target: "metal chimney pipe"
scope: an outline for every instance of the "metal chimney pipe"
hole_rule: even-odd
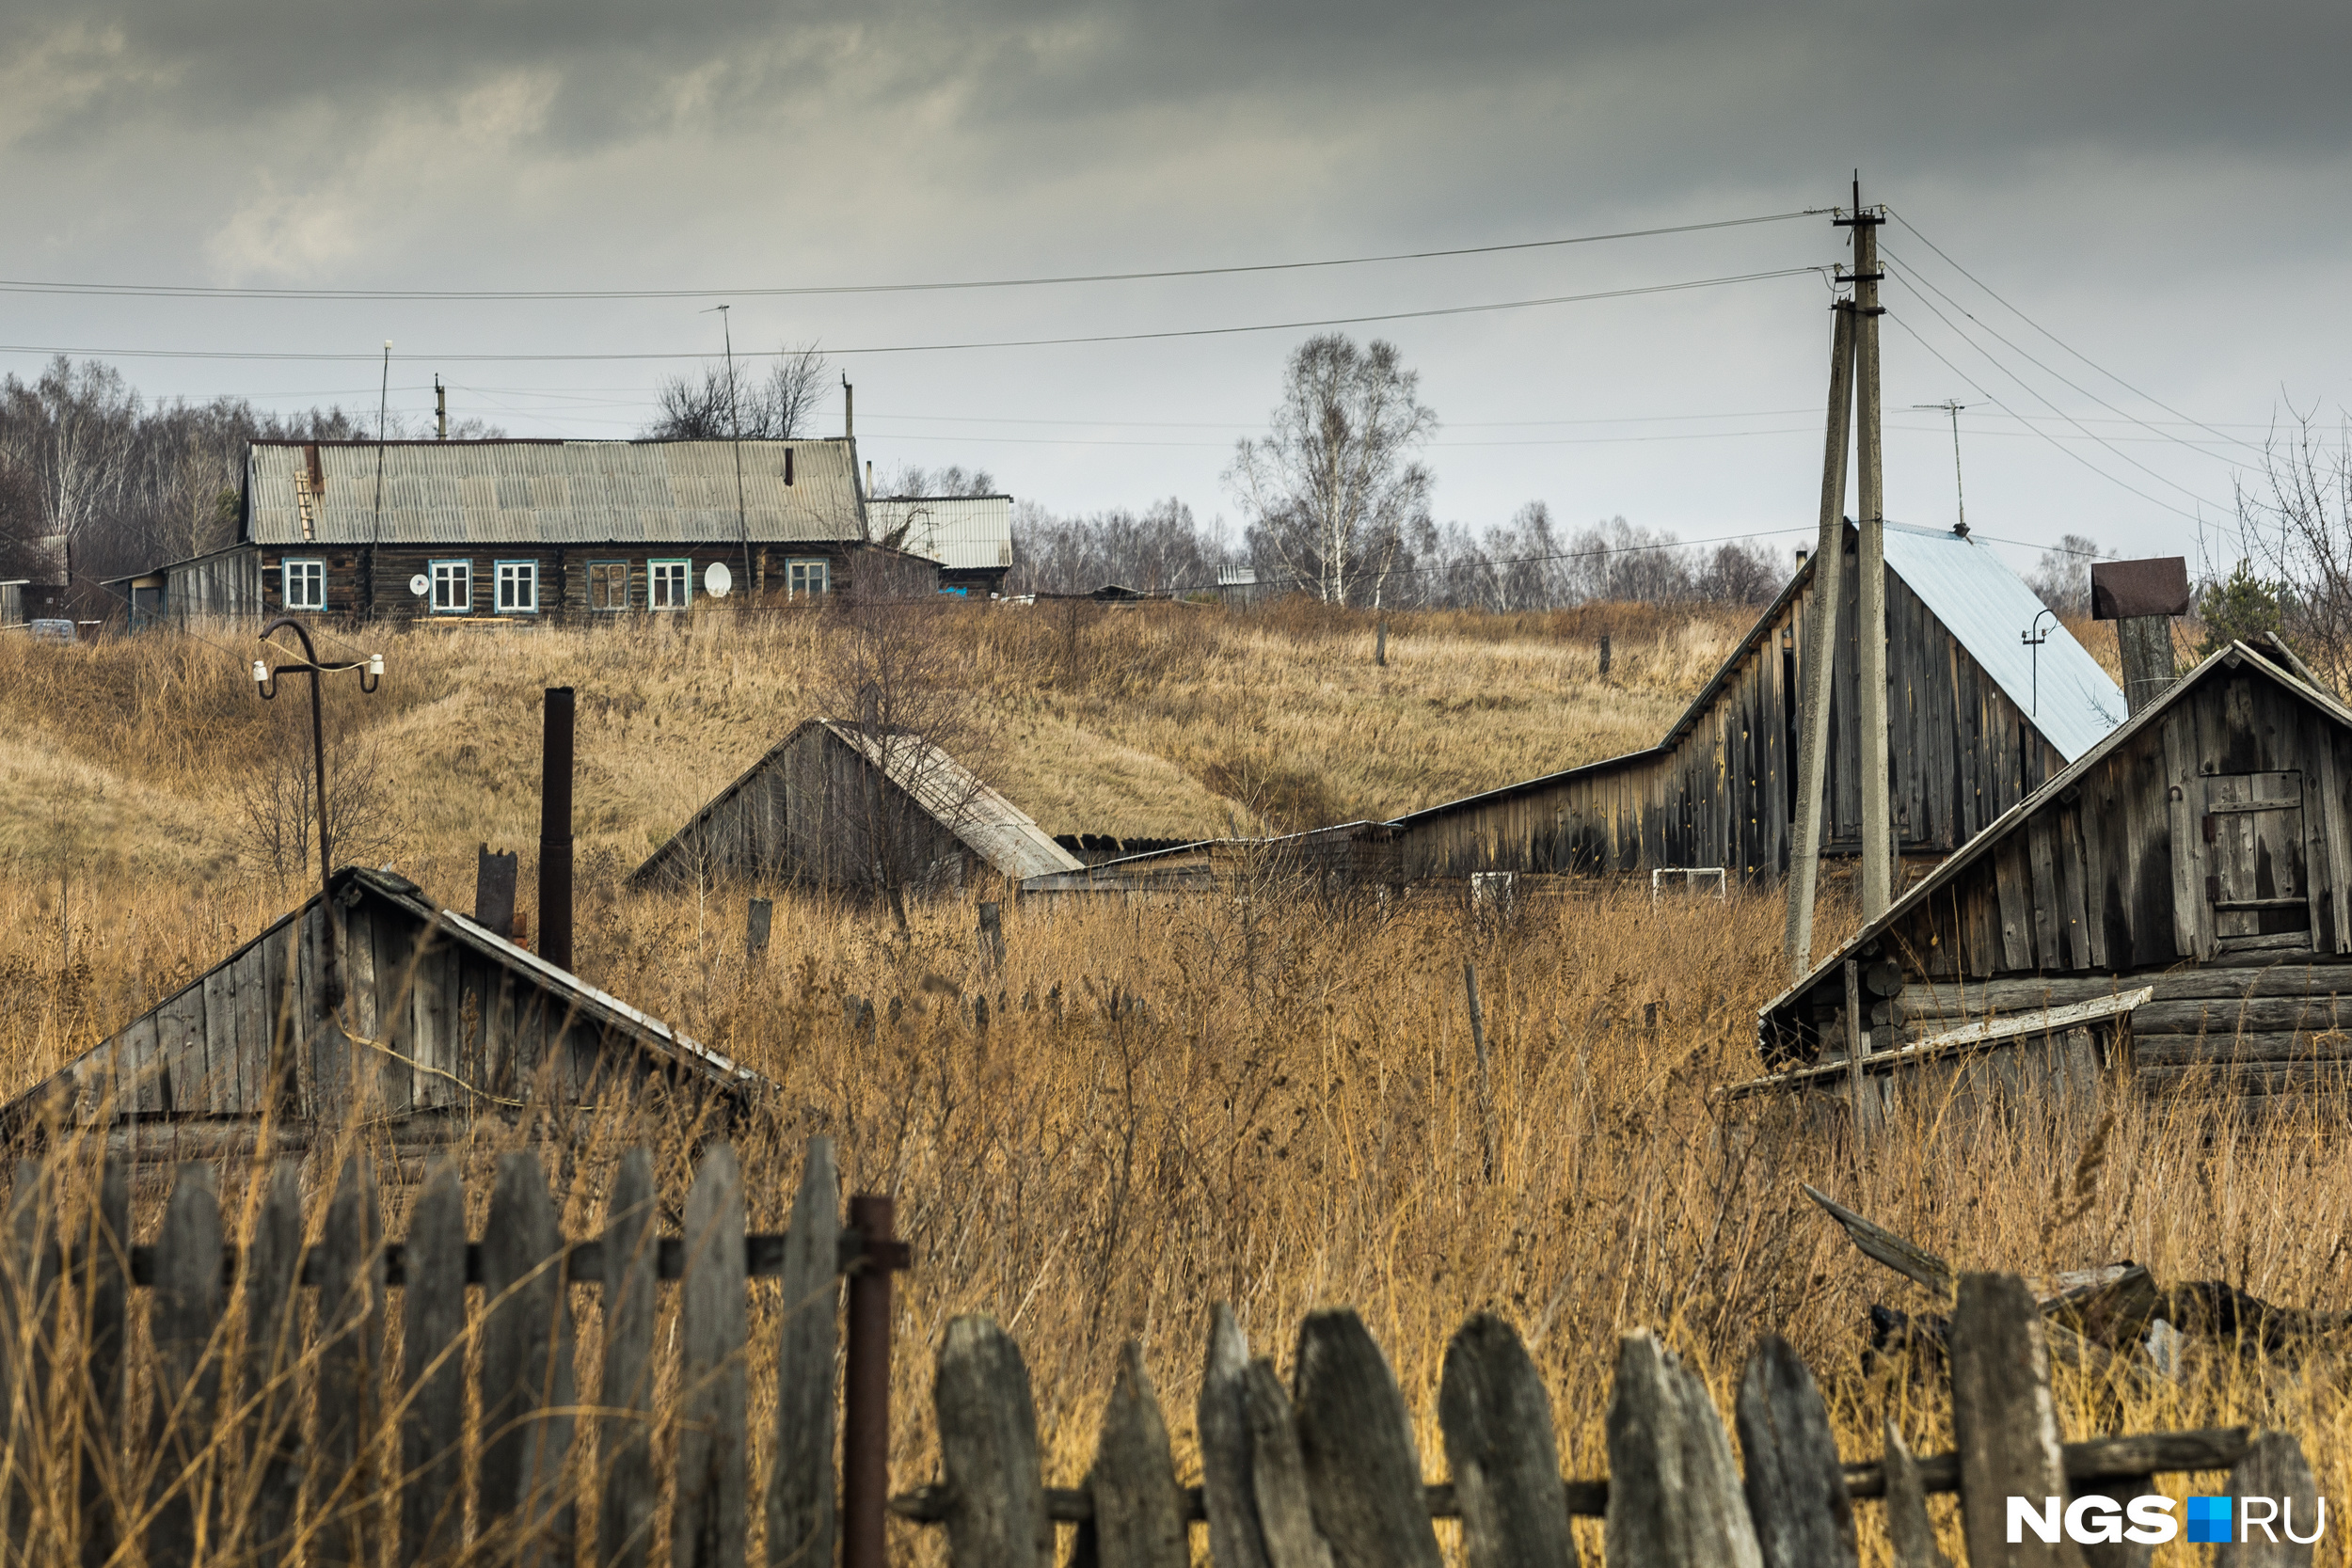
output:
[[[575,716],[575,693],[572,688],[553,688],[545,690],[543,757],[542,824],[539,862],[540,953],[547,960],[568,972],[573,965],[573,848],[572,821]]]

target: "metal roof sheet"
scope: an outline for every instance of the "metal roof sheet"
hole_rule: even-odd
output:
[[[901,547],[952,569],[993,569],[1012,565],[1010,517],[1012,498],[1006,496],[939,498],[899,497],[871,499],[866,502],[876,537],[886,538],[902,525],[907,528]]]
[[[2069,763],[2082,756],[2125,719],[2128,708],[2120,688],[2053,615],[2043,628],[2047,640],[2037,650],[2020,641],[2045,607],[2030,589],[1985,546],[1947,531],[1885,524],[1884,547],[1887,563]]]
[[[853,443],[842,440],[731,441],[469,441],[394,443],[255,443],[249,451],[247,539],[265,545],[333,544],[671,543],[749,540],[755,543],[840,542],[866,537]],[[736,465],[739,454],[742,477],[739,513]],[[312,452],[320,483],[310,494]]]

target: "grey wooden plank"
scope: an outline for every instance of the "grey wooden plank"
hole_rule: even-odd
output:
[[[213,1109],[231,1117],[259,1117],[270,1061],[270,1000],[268,996],[268,966],[261,954],[261,942],[254,942],[235,963],[235,989],[237,992],[237,1069],[227,1074],[213,1074],[221,1096]]]
[[[223,1309],[224,1281],[221,1217],[213,1166],[205,1161],[181,1164],[152,1253],[152,1275],[146,1304],[156,1377],[151,1404],[147,1450],[152,1463],[146,1545],[149,1568],[187,1568],[197,1560],[199,1540],[199,1501],[206,1507],[201,1538],[208,1543],[216,1536],[218,1497],[214,1476],[214,1424],[217,1418],[221,1368],[215,1338]]]
[[[1747,1512],[1724,1431],[1703,1384],[1645,1330],[1623,1336],[1606,1423],[1610,1483],[1604,1527],[1604,1553],[1609,1563],[1640,1563],[1645,1568],[1762,1568],[1761,1548]]]
[[[2263,1432],[2230,1475],[2226,1493],[2233,1505],[2234,1540],[2215,1549],[2214,1568],[2308,1568],[2314,1560],[2314,1544],[2321,1537],[2320,1501],[2315,1481],[2296,1438],[2287,1432]]]
[[[323,1120],[341,1121],[350,1110],[347,1042],[329,1021],[321,965],[321,941],[325,912],[314,905],[301,918],[299,945],[294,955],[296,982],[300,998],[300,1013],[305,1024],[314,1104],[311,1115]]]
[[[1189,1555],[1184,1496],[1176,1480],[1168,1438],[1138,1341],[1126,1343],[1099,1433],[1095,1457],[1087,1481],[1092,1503],[1091,1533],[1098,1568],[1187,1568]]]
[[[444,1156],[437,1160],[411,1211],[403,1255],[404,1409],[401,1425],[401,1563],[413,1565],[438,1560],[453,1553],[462,1541],[464,1520],[463,1449],[467,1241],[466,1197],[457,1163]]]
[[[2211,953],[2211,919],[2204,896],[2206,866],[2200,820],[2203,805],[2203,782],[2193,764],[2188,717],[2177,708],[2166,714],[2162,721],[2167,807],[2169,832],[2175,951],[2182,956],[2209,957]]]
[[[8,1354],[0,1354],[0,1458],[6,1459],[5,1486],[0,1488],[0,1537],[18,1540],[30,1515],[33,1467],[18,1457],[26,1450],[47,1392],[45,1351],[54,1294],[54,1276],[43,1279],[45,1261],[54,1256],[46,1227],[52,1218],[44,1169],[38,1161],[21,1160],[15,1163],[5,1235],[0,1235],[0,1328]]]
[[[228,966],[220,966],[208,973],[204,981],[205,1028],[185,1052],[167,1059],[172,1111],[186,1115],[208,1115],[221,1109],[217,1075],[234,1073],[238,1044],[236,1030],[239,1011]]]
[[[399,1056],[412,1061],[420,1059],[412,1020],[417,946],[408,918],[386,910],[373,912],[367,923],[377,1036]],[[412,1083],[411,1106],[438,1104]]]
[[[308,1515],[316,1523],[310,1535],[310,1561],[357,1567],[369,1562],[371,1543],[379,1539],[385,1523],[372,1453],[381,1411],[376,1398],[386,1305],[386,1264],[373,1162],[364,1154],[353,1154],[343,1161],[321,1238],[318,1270],[316,1381],[318,1416],[310,1450]]]
[[[2048,972],[2066,968],[2058,887],[2054,814],[2045,809],[2031,816],[2026,822],[2027,856],[2030,874],[2035,953],[2038,967]]]
[[[1340,1568],[1440,1568],[1441,1560],[1422,1493],[1422,1470],[1407,1411],[1390,1368],[1357,1314],[1348,1308],[1311,1312],[1300,1326],[1295,1373],[1295,1423],[1317,1526]]]
[[[303,1247],[303,1219],[298,1162],[285,1160],[274,1165],[239,1269],[238,1285],[243,1328],[239,1400],[246,1412],[241,1467],[224,1513],[239,1532],[230,1544],[264,1566],[291,1560],[300,1482],[299,1455],[303,1399],[297,1380],[302,1346],[300,1292],[296,1289]]]
[[[1036,1420],[1025,1367],[1017,1345],[988,1317],[966,1314],[950,1321],[938,1353],[934,1397],[943,1479],[949,1492],[945,1525],[951,1568],[1051,1568],[1054,1559],[1053,1527],[1045,1511]]]
[[[599,1457],[603,1471],[597,1560],[607,1568],[644,1568],[656,1528],[657,1485],[651,1463],[651,1440],[658,1234],[655,1185],[651,1155],[642,1148],[625,1152],[612,1180],[604,1231],[603,1336]],[[829,1440],[823,1449],[826,1478],[830,1481],[833,1448]],[[805,1568],[830,1568],[830,1554],[806,1563]],[[828,1501],[833,1494],[829,1484],[821,1488]]]
[[[96,1451],[128,1452],[133,1440],[125,1420],[125,1359],[129,1342],[129,1250],[133,1233],[129,1162],[119,1155],[108,1155],[101,1169],[97,1202],[74,1217],[77,1233],[64,1236],[79,1252],[72,1286],[82,1319],[80,1343],[73,1349],[82,1365],[80,1418],[86,1432],[97,1434]],[[92,1568],[111,1560],[120,1541],[117,1488],[86,1447],[75,1453],[82,1560]]]
[[[291,944],[298,942],[298,936],[288,934],[290,930],[266,933],[258,945],[262,954],[267,1058],[263,1083],[256,1090],[257,1095],[273,1102],[268,1108],[279,1114],[307,1115],[307,1088],[303,1074],[305,1050],[298,1013],[297,985],[292,974]]]
[[[830,1138],[811,1138],[787,1234],[780,1280],[780,1323],[777,1358],[777,1425],[766,1505],[766,1537],[769,1568],[828,1568],[834,1558],[835,1491],[834,1469],[838,1282],[839,1185]]]
[[[1243,1377],[1243,1400],[1250,1458],[1250,1489],[1269,1568],[1330,1568],[1333,1554],[1315,1523],[1312,1499],[1294,1411],[1269,1359],[1251,1360]]]
[[[459,1019],[448,1005],[448,992],[464,965],[460,952],[434,942],[419,954],[412,967],[409,993],[409,1060],[448,1071]],[[435,1077],[431,1072],[419,1073],[411,1069],[411,1080]],[[434,1102],[430,1091],[425,1094],[426,1103]],[[412,1104],[417,1094],[411,1086]]]
[[[1858,1562],[1852,1505],[1826,1409],[1809,1371],[1784,1338],[1767,1334],[1744,1368],[1736,1408],[1736,1426],[1746,1465],[1744,1491],[1765,1568],[1823,1568]]]
[[[699,1163],[686,1209],[683,1238],[685,1263],[680,1284],[680,1314],[684,1345],[673,1546],[674,1568],[739,1568],[745,1560],[748,1528],[745,1412],[747,1400],[744,1205],[741,1172],[731,1145],[715,1141]]]
[[[1891,1418],[1884,1422],[1884,1519],[1895,1568],[1952,1568],[1937,1545],[1934,1528],[1927,1510],[1924,1488],[1917,1463]]]
[[[2024,847],[2014,835],[1995,844],[1991,859],[1998,909],[2000,944],[1999,955],[2000,967],[2010,972],[2029,971],[2035,966],[2032,938],[2029,875]]]
[[[355,1055],[361,1075],[373,1078],[384,1115],[404,1115],[415,1106],[410,1068],[386,1038],[377,1005],[374,911],[365,903],[344,913],[342,948],[349,1015],[358,1039],[376,1043],[356,1045]]]
[[[93,1051],[77,1074],[73,1119],[77,1125],[91,1126],[112,1120],[135,1106],[129,1094],[132,1080],[122,1069],[122,1063],[152,1055],[158,1028],[157,1015],[151,1013],[133,1022],[115,1040]]]
[[[1269,1568],[1251,1488],[1251,1451],[1244,1384],[1248,1364],[1248,1344],[1230,1306],[1221,1302],[1213,1307],[1203,1370],[1196,1406],[1196,1428],[1201,1461],[1203,1505],[1214,1568]]]
[[[536,1153],[523,1150],[501,1153],[480,1254],[485,1305],[479,1406],[483,1444],[478,1465],[478,1514],[483,1528],[501,1531],[513,1554],[525,1560],[565,1561],[572,1546],[573,1511],[559,1483],[574,1433],[573,1324],[562,1280],[562,1242],[556,1211]]]
[[[2313,874],[2314,887],[2325,886],[2330,917],[2322,949],[2341,954],[2352,951],[2352,834],[2347,832],[2346,813],[2352,809],[2344,790],[2344,768],[2338,754],[2339,739],[2331,725],[2319,724],[2308,749],[2315,753],[2317,799],[2307,813],[2307,823],[2316,824],[2327,867],[2324,884],[2317,871]]]
[[[1970,1561],[2030,1568],[2083,1568],[2079,1547],[2061,1534],[2057,1543],[2043,1543],[2027,1530],[2021,1544],[2008,1544],[2005,1498],[2011,1496],[2037,1498],[2062,1497],[2067,1491],[2049,1383],[2049,1358],[2042,1319],[2032,1291],[2014,1275],[1963,1274],[1950,1327],[1953,1418],[1962,1476],[1962,1519]]]
[[[1454,1335],[1444,1358],[1438,1410],[1445,1449],[1462,1520],[1463,1561],[1470,1568],[1573,1568],[1579,1560],[1568,1519],[1549,1400],[1536,1369],[1512,1327],[1493,1314],[1479,1313]]]
[[[190,1038],[200,1037],[204,1029],[204,985],[200,980],[166,1002],[156,1014],[157,1026],[153,1037],[132,1042],[134,1050],[119,1066],[122,1074],[120,1109],[142,1116],[160,1115],[167,1109],[163,1086],[163,1063],[173,1053],[185,1052]]]

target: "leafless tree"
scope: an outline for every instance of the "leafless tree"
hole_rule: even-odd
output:
[[[987,764],[993,732],[986,708],[961,680],[961,648],[945,634],[946,609],[932,597],[900,596],[876,591],[862,567],[857,590],[844,596],[825,676],[816,693],[825,714],[844,729],[870,766],[856,770],[856,784],[834,784],[843,798],[827,801],[827,818],[841,829],[843,869],[871,885],[901,937],[908,934],[907,894],[938,886],[961,864],[961,852],[946,838],[967,823],[981,799],[977,772]]]
[[[994,476],[987,468],[967,468],[952,464],[930,469],[918,465],[902,465],[894,470],[883,470],[875,494],[890,498],[936,498],[984,497],[1002,494]]]
[[[0,420],[0,462],[24,475],[29,483],[40,535],[63,538],[80,566],[89,536],[119,505],[128,477],[130,454],[141,410],[139,398],[113,367],[87,360],[75,363],[60,354],[28,385],[10,375],[0,387],[0,398],[8,404]]]
[[[2318,676],[2341,695],[2352,677],[2352,458],[2344,444],[2352,431],[2339,431],[2332,441],[2311,415],[2296,413],[2289,429],[2275,432],[2265,446],[2259,479],[2236,487],[2239,544],[2243,556],[2274,583],[2288,640]]]
[[[317,850],[316,774],[313,746],[306,724],[288,724],[273,736],[241,781],[242,849],[280,882],[314,877],[317,870],[309,858]],[[387,784],[389,759],[379,737],[343,734],[328,743],[328,846],[339,864],[374,863],[398,846],[405,825],[398,800]]]
[[[1252,515],[1252,539],[1290,578],[1312,587],[1327,603],[1346,603],[1359,579],[1425,510],[1433,476],[1410,455],[1438,430],[1437,415],[1418,401],[1418,373],[1406,369],[1394,345],[1375,339],[1363,350],[1342,333],[1311,338],[1290,356],[1283,391],[1265,438],[1239,442],[1227,479]]]
[[[729,439],[739,435],[745,439],[800,439],[812,436],[817,409],[826,392],[827,359],[814,344],[782,348],[765,375],[754,379],[739,366],[732,385],[724,362],[706,363],[698,373],[670,377],[658,388],[660,414],[644,434],[654,439]]]
[[[1113,582],[1147,592],[1215,587],[1221,566],[1248,563],[1213,532],[1198,524],[1190,508],[1172,496],[1137,513],[1121,507],[1082,516],[1057,516],[1033,502],[1015,503],[1012,521],[1015,563],[1007,584],[1011,593],[1089,593]]]
[[[2066,533],[2056,546],[2044,550],[2025,581],[2048,608],[2062,613],[2084,614],[2090,609],[2090,568],[2102,555],[2096,541],[2083,534]],[[2115,559],[2113,550],[2106,552],[2106,559]]]

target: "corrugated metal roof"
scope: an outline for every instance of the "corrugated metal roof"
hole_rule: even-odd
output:
[[[866,504],[877,538],[887,538],[903,524],[907,528],[901,547],[937,562],[948,569],[993,569],[1012,565],[1010,519],[1011,499],[1008,496],[939,498],[873,498]]]
[[[882,767],[887,777],[996,870],[1014,880],[1053,873],[1083,870],[1083,863],[1048,835],[1033,820],[938,747],[901,736],[885,765],[873,739],[853,726],[828,720],[820,721],[835,736],[871,763]]]
[[[2069,763],[2080,757],[2125,719],[2128,707],[2119,687],[2053,616],[2044,621],[2045,641],[2037,651],[2020,641],[2044,607],[2039,597],[1985,546],[1949,531],[1886,524],[1883,544],[1888,564]]]
[[[866,537],[853,444],[846,439],[741,442],[742,506],[739,515],[737,444],[725,441],[463,441],[386,444],[255,444],[249,451],[247,539],[260,544],[690,543],[750,538],[753,543],[836,542]],[[383,466],[381,510],[376,501],[379,455]],[[314,493],[310,482],[313,451],[319,483]]]

